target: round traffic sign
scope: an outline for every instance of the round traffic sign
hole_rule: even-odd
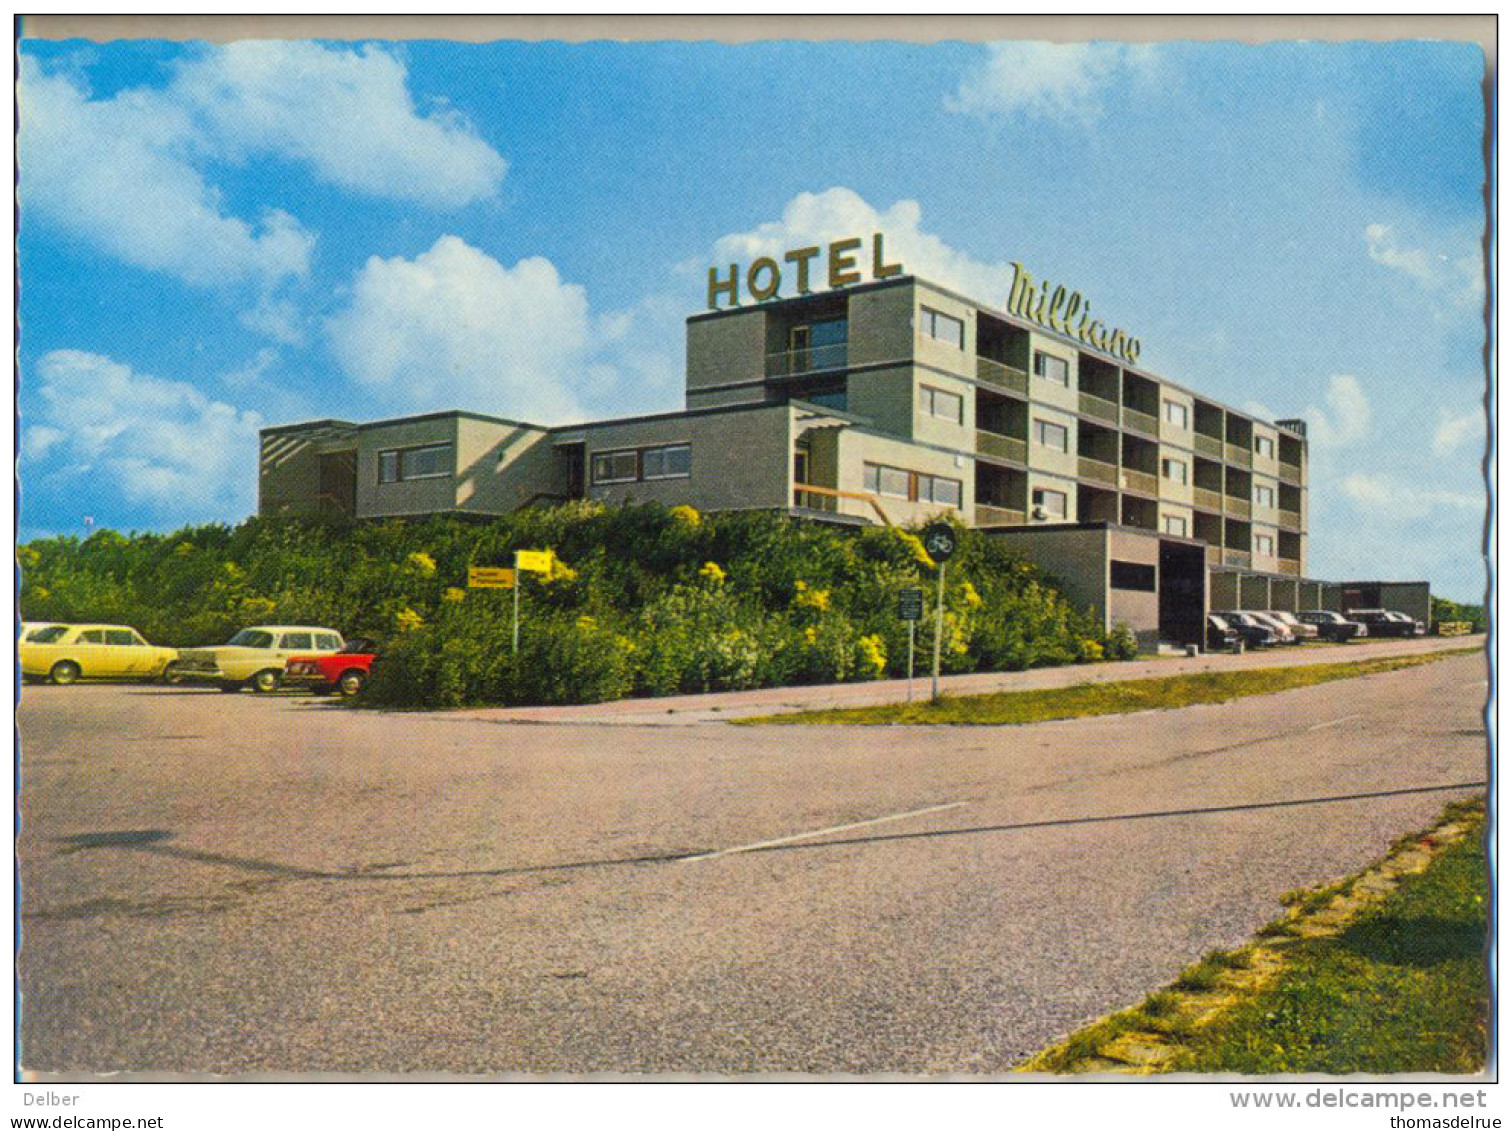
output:
[[[934,522],[925,527],[921,539],[925,550],[936,563],[942,563],[948,560],[954,553],[957,543],[956,531],[950,524],[942,522]]]

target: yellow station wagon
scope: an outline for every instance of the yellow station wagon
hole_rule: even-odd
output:
[[[49,679],[56,684],[70,684],[81,678],[105,678],[154,680],[160,678],[177,657],[176,649],[150,645],[130,626],[91,624],[70,625],[55,624],[31,632],[17,645],[23,678],[32,681]]]
[[[213,683],[225,691],[236,691],[249,683],[257,692],[271,692],[279,687],[288,658],[297,655],[325,655],[337,652],[344,646],[342,636],[332,629],[306,626],[256,626],[241,629],[223,646],[181,650],[174,668],[175,676],[185,681]]]

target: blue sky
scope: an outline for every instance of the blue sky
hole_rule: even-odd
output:
[[[20,535],[154,528],[242,519],[254,509],[257,428],[325,415],[354,419],[454,407],[547,422],[681,407],[683,319],[703,306],[706,264],[881,229],[893,260],[996,306],[1006,301],[1010,261],[1083,290],[1099,312],[1141,337],[1143,367],[1266,417],[1306,417],[1313,443],[1310,573],[1320,577],[1429,578],[1445,596],[1479,599],[1484,491],[1482,54],[1454,43],[1240,44],[563,43],[21,42]]]

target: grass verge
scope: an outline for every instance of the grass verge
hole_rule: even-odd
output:
[[[1070,687],[952,697],[944,695],[937,701],[804,711],[731,720],[740,725],[1016,725],[1062,719],[1209,704],[1419,666],[1483,649],[1467,648],[1425,654],[1334,663],[1203,673],[1122,681],[1077,684]]]
[[[1291,909],[1242,950],[1211,954],[1139,1006],[1099,1021],[1032,1059],[1020,1070],[1048,1072],[1204,1072],[1236,1074],[1478,1072],[1487,1064],[1489,993],[1485,954],[1489,891],[1484,845],[1484,802],[1452,804],[1434,830],[1402,838],[1383,862],[1346,881],[1282,898]]]

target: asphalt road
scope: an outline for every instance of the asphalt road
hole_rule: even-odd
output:
[[[1465,655],[1422,667],[1217,706],[1009,728],[777,728],[527,725],[476,718],[355,712],[307,697],[124,686],[28,687],[21,706],[21,1065],[34,1072],[319,1073],[997,1073],[1096,1016],[1137,1001],[1211,948],[1237,946],[1278,912],[1278,894],[1357,870],[1486,776],[1484,658]]]

